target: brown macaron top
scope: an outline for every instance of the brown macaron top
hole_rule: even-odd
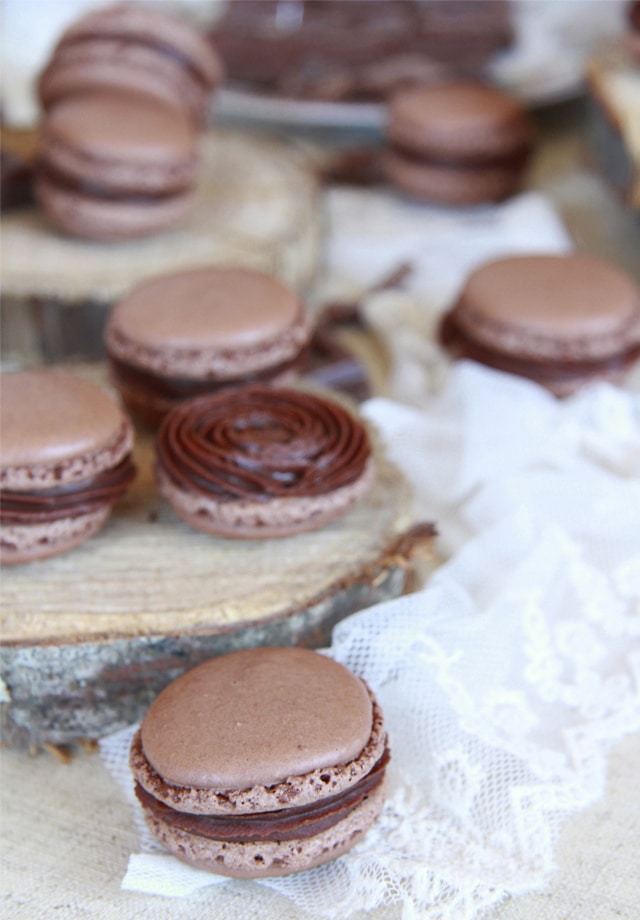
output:
[[[179,189],[192,184],[197,163],[197,134],[186,116],[148,98],[126,93],[99,92],[78,95],[62,100],[48,115],[42,125],[40,137],[40,157],[46,168],[68,179],[138,193]]]
[[[397,91],[392,97],[389,104],[387,135],[390,141],[405,150],[437,160],[467,162],[505,158],[527,152],[533,140],[533,129],[530,117],[520,101],[500,89],[473,82],[444,82],[425,85],[417,85]]]
[[[139,285],[115,305],[110,314],[105,331],[105,341],[110,357],[158,374],[189,378],[238,376],[282,363],[295,357],[310,340],[311,322],[296,293],[274,277],[249,268],[213,268],[197,269],[156,277]]]
[[[166,687],[152,704],[141,725],[142,747],[147,760],[165,783],[218,791],[241,790],[256,786],[268,786],[317,770],[345,765],[359,756],[371,736],[373,720],[371,699],[364,683],[346,668],[322,654],[298,648],[259,648],[218,657],[188,672]]]
[[[465,284],[453,310],[456,325],[469,338],[492,349],[526,358],[570,360],[598,360],[618,355],[640,344],[640,290],[632,278],[615,265],[588,254],[575,253],[567,255],[538,255],[509,257],[489,262],[472,272]]]
[[[117,465],[132,449],[132,429],[117,403],[100,387],[71,374],[48,370],[3,372],[0,391],[1,469],[1,487],[12,490],[35,490],[76,483]]]

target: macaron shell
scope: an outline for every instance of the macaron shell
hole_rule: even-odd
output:
[[[151,348],[173,347],[194,349],[202,345],[202,339],[219,350],[233,350],[241,347],[248,348],[280,334],[294,323],[300,310],[299,300],[296,294],[277,279],[263,273],[239,268],[205,268],[152,278],[141,284],[114,308],[111,319],[121,335]]]
[[[215,873],[237,878],[258,878],[282,876],[319,866],[342,855],[355,846],[381,813],[384,804],[386,788],[384,780],[345,818],[327,830],[311,838],[282,841],[262,841],[258,843],[230,843],[213,840],[183,831],[144,811],[145,820],[154,834],[170,852],[186,862]]]
[[[65,553],[83,543],[101,529],[111,512],[111,507],[107,504],[104,508],[85,514],[43,524],[35,524],[22,526],[0,525],[0,562],[3,566],[29,563]]]
[[[114,93],[88,93],[63,99],[44,119],[39,138],[40,156],[43,163],[71,180],[93,183],[121,194],[127,191],[136,194],[184,190],[193,183],[197,162],[197,137],[193,127],[185,115],[142,96]]]
[[[275,366],[295,357],[311,337],[311,319],[301,305],[297,295],[277,279],[261,272],[231,268],[204,268],[157,277],[138,286],[112,309],[105,332],[105,341],[110,354],[119,359],[166,376],[205,377],[231,377]]]
[[[3,488],[16,489],[48,488],[52,486],[81,480],[119,463],[131,450],[132,431],[117,403],[100,387],[67,373],[45,370],[34,370],[3,373],[0,391],[0,423],[2,431],[1,479]]]
[[[381,169],[386,178],[395,186],[409,196],[430,203],[457,206],[471,206],[488,202],[499,202],[513,194],[521,183],[522,170],[520,166],[503,165],[481,166],[449,166],[438,163],[420,162],[405,156],[398,150],[388,150],[381,156]]]
[[[529,147],[533,139],[533,130],[530,118],[520,101],[498,89],[471,82],[450,83],[446,82],[400,90],[390,101],[387,135],[391,141],[434,158],[453,159],[462,162],[477,162],[482,159],[503,158]]]
[[[189,191],[177,192],[169,196],[137,202],[126,198],[109,200],[104,198],[92,198],[57,185],[41,175],[35,182],[35,193],[43,212],[57,229],[72,236],[85,237],[89,240],[104,241],[132,239],[168,230],[187,219],[195,204],[195,193]]]
[[[616,266],[591,255],[578,253],[567,255],[543,255],[512,257],[493,261],[482,266],[469,276],[455,308],[455,321],[466,335],[479,343],[504,352],[524,357],[581,360],[596,360],[622,354],[640,343],[640,290],[630,276]]]
[[[288,777],[280,783],[269,785],[256,785],[242,789],[219,791],[191,786],[180,786],[165,782],[148,761],[142,746],[141,729],[136,732],[130,750],[130,769],[144,790],[156,800],[174,810],[193,815],[228,816],[238,818],[244,815],[286,811],[292,807],[312,805],[354,789],[361,780],[369,775],[385,756],[387,737],[382,710],[373,695],[369,693],[372,707],[372,729],[367,743],[356,759],[331,767],[320,767],[305,774]]]
[[[157,470],[157,479],[159,491],[180,518],[192,527],[203,532],[229,539],[278,539],[321,528],[348,513],[371,487],[375,477],[375,463],[370,459],[362,473],[354,482],[321,496],[272,498],[267,501],[252,500],[228,501],[217,501],[202,494],[178,488],[162,470]]]
[[[243,789],[256,785],[270,786],[290,777],[350,762],[360,754],[372,733],[372,702],[363,683],[343,666],[326,657],[301,648],[265,648],[239,652],[211,660],[176,679],[154,700],[141,726],[142,750],[151,765],[166,783],[221,791]]]

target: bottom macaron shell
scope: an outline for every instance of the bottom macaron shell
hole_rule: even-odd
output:
[[[466,167],[419,162],[396,151],[387,151],[382,158],[381,165],[383,173],[389,182],[410,196],[428,202],[447,205],[462,206],[501,201],[514,193],[518,188],[522,173],[522,166],[501,165]]]
[[[359,500],[371,486],[375,477],[375,464],[370,459],[360,477],[352,483],[327,494],[311,497],[276,498],[265,501],[255,501],[247,500],[218,502],[210,497],[194,492],[187,492],[176,487],[162,469],[157,470],[159,491],[179,517],[194,528],[216,536],[241,539],[279,538],[317,529],[346,514]]]
[[[89,539],[103,526],[111,512],[111,505],[89,513],[42,524],[16,525],[0,525],[0,564],[7,565],[26,563],[47,558],[67,552]]]
[[[144,816],[149,828],[168,850],[185,862],[218,874],[236,878],[256,878],[282,876],[316,867],[340,856],[355,846],[381,813],[385,801],[386,784],[383,780],[346,818],[312,838],[281,841],[262,841],[254,843],[230,843],[211,839],[176,828],[145,811]]]
[[[94,199],[74,191],[68,191],[41,177],[35,182],[35,194],[45,214],[54,226],[70,235],[84,237],[95,240],[116,240],[146,236],[172,227],[182,222],[193,207],[195,194],[191,191],[183,191],[170,196],[155,199],[149,198],[137,202],[134,198],[113,199],[101,198]]]

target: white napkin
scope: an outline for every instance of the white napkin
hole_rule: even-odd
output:
[[[554,845],[564,817],[594,801],[602,793],[610,744],[640,726],[640,528],[640,397],[602,384],[560,403],[534,385],[463,361],[452,370],[445,389],[419,411],[387,400],[370,400],[363,411],[379,428],[391,454],[413,484],[419,513],[438,522],[449,559],[423,590],[351,616],[336,627],[330,654],[364,677],[378,694],[386,715],[392,748],[391,792],[382,818],[352,852],[329,865],[290,877],[245,884],[246,907],[260,911],[263,886],[269,886],[315,916],[342,918],[359,909],[400,900],[405,919],[439,910],[449,918],[471,918],[503,898],[540,887],[553,867]],[[219,880],[150,851],[132,858],[124,885],[129,889],[179,896]],[[131,787],[125,760],[131,732],[103,743],[112,771]]]

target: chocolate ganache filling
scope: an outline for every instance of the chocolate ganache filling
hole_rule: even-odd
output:
[[[389,749],[385,748],[384,753],[370,772],[351,788],[310,805],[294,807],[285,810],[228,816],[195,815],[177,811],[154,798],[137,782],[135,792],[143,808],[157,819],[183,831],[210,839],[239,843],[251,843],[266,840],[278,840],[307,839],[325,831],[347,817],[383,781],[385,769],[390,759]]]
[[[221,501],[248,499],[263,501],[275,498],[316,496],[331,493],[360,479],[370,457],[371,447],[365,427],[337,403],[297,390],[253,386],[192,400],[181,405],[167,416],[158,434],[157,453],[159,467],[180,488],[186,491],[198,490]]]
[[[481,151],[474,151],[465,155],[457,154],[439,154],[420,152],[416,149],[395,139],[391,144],[391,148],[400,156],[418,166],[425,165],[467,169],[480,168],[510,168],[517,169],[522,167],[528,159],[530,151],[530,141],[525,142],[517,148],[501,153],[488,154]]]
[[[116,503],[126,491],[136,474],[136,470],[129,454],[116,467],[102,472],[88,480],[81,482],[38,491],[19,491],[3,490],[0,494],[0,522],[4,525],[28,525],[52,522],[58,520],[87,514]]]

